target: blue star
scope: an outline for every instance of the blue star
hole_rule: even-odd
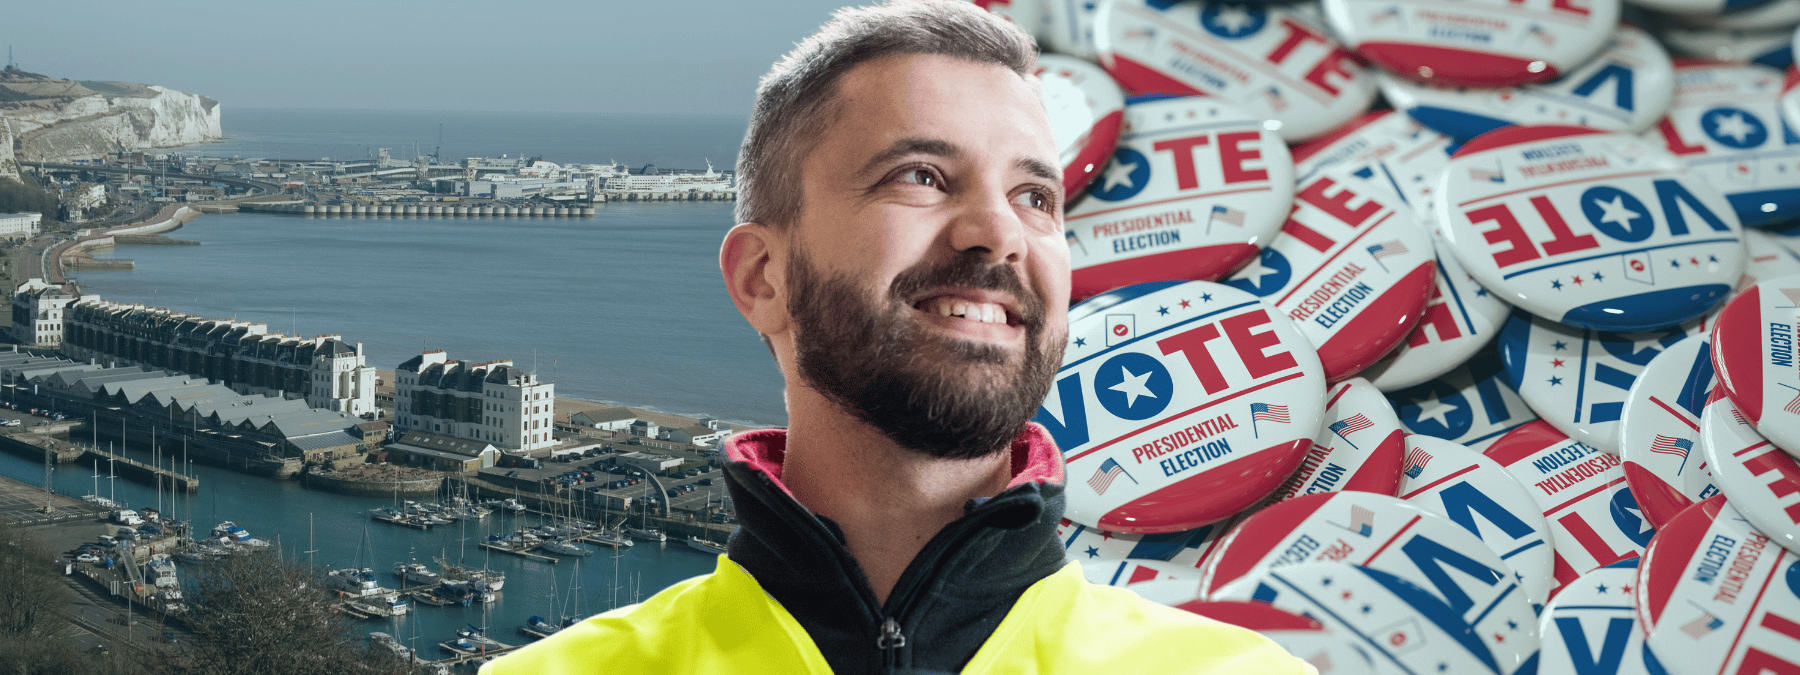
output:
[[[1085,347],[1085,338],[1077,337],[1074,343],[1074,346],[1079,347]]]
[[[1606,585],[1600,584],[1597,588],[1599,593],[1606,593],[1607,589]]]
[[[1518,626],[1516,622],[1509,619],[1507,622],[1509,630],[1516,630]]]
[[[1369,614],[1372,610],[1372,606],[1366,604],[1362,606],[1361,611],[1365,614]]]
[[[1710,256],[1709,254],[1709,262],[1714,262],[1714,263],[1718,262],[1718,259],[1714,256]]]
[[[1524,581],[1523,580],[1522,574],[1516,571],[1515,572],[1515,578],[1520,582]]]
[[[1679,264],[1678,261],[1671,259],[1670,262],[1672,267],[1679,268]]]
[[[1201,296],[1203,302],[1211,302],[1212,296],[1208,293]]]
[[[1596,271],[1592,276],[1594,281],[1602,281],[1603,278],[1600,272]]]
[[[1552,285],[1553,289],[1560,290],[1562,287],[1560,280],[1553,280]]]
[[[1159,307],[1158,310],[1159,315],[1163,315],[1165,316],[1169,313],[1169,309],[1166,307]]]
[[[1484,288],[1479,288],[1476,292],[1476,297],[1485,297],[1488,295],[1488,291]]]
[[[1099,552],[1096,547],[1088,547],[1086,551],[1087,555],[1091,558],[1097,557]]]
[[[1553,344],[1553,348],[1557,350],[1563,350],[1567,348],[1567,343],[1560,341],[1558,341]]]
[[[1549,379],[1549,383],[1553,386],[1559,385],[1562,383],[1562,379],[1559,377],[1553,377]]]
[[[1328,577],[1322,579],[1322,585],[1328,586],[1332,583],[1332,579]]]
[[[1447,671],[1448,668],[1447,663],[1443,663],[1441,662],[1438,666],[1438,670],[1441,672]]]

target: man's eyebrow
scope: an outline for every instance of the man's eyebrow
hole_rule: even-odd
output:
[[[1057,168],[1035,158],[1021,158],[1015,162],[1015,166],[1035,176],[1060,185],[1062,180],[1061,171]]]
[[[948,158],[958,158],[962,153],[960,147],[951,142],[939,139],[913,137],[900,139],[872,157],[858,173],[863,174],[871,172],[900,157],[915,154],[933,155]]]

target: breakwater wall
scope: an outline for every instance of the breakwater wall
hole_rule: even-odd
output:
[[[443,478],[438,476],[406,478],[391,480],[383,480],[366,476],[344,476],[334,473],[308,472],[300,473],[301,484],[309,488],[358,496],[435,495],[442,486]]]

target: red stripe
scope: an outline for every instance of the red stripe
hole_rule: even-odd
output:
[[[1668,412],[1674,417],[1688,426],[1695,431],[1699,431],[1699,426],[1684,413],[1670,406],[1657,397],[1653,395],[1649,400]]]
[[[1407,499],[1430,490],[1448,481],[1480,468],[1480,464],[1472,464],[1466,467],[1406,494],[1400,496],[1401,499]]]
[[[1599,130],[1589,128],[1558,125],[1537,125],[1535,126],[1509,126],[1480,135],[1461,146],[1451,158],[1462,157],[1493,149],[1525,143],[1565,137],[1603,133]],[[1486,86],[1503,86],[1497,84]],[[1483,7],[1484,11],[1490,8]]]
[[[1167,417],[1122,435],[1111,440],[1066,458],[1065,463],[1072,463],[1116,443],[1174,420],[1268,387],[1298,378],[1306,375],[1302,370],[1246,389]]]
[[[1730,660],[1729,655],[1735,652],[1737,646],[1750,623],[1749,619],[1754,616],[1755,609],[1770,586],[1775,573],[1782,569],[1780,562],[1787,552],[1786,550],[1777,546],[1778,555],[1769,571],[1769,575],[1761,585],[1754,600],[1744,615],[1746,619],[1740,627],[1727,651],[1727,657],[1721,665],[1719,673],[1723,674]]]
[[[1397,213],[1391,209],[1387,209],[1384,203],[1387,213],[1353,238],[1341,244],[1342,248],[1321,262],[1315,269],[1299,282],[1286,294],[1276,301],[1277,305],[1284,302],[1304,286],[1314,277],[1329,267],[1334,260],[1349,250],[1353,244],[1370,234],[1384,222]]]
[[[1608,483],[1596,487],[1551,509],[1544,512],[1546,519],[1552,514],[1584,499],[1627,480],[1621,471],[1621,475]]]
[[[1765,440],[1740,450],[1733,452],[1734,457],[1742,456],[1743,454],[1751,451],[1771,444],[1770,441]]]
[[[1398,539],[1415,524],[1422,518],[1415,515],[1401,530],[1391,537],[1368,558],[1362,565],[1366,567],[1376,558],[1389,546]]]
[[[1544,185],[1534,186],[1481,197],[1456,204],[1461,207],[1480,202],[1529,191],[1546,191],[1551,188],[1565,185],[1586,183],[1652,175],[1662,175],[1665,171],[1639,171],[1596,177],[1571,180]]]
[[[1504,466],[1509,467],[1526,457],[1570,439],[1543,420],[1536,420],[1513,429],[1496,441],[1484,454]]]
[[[1326,405],[1328,409],[1335,406],[1337,402],[1343,395],[1347,393],[1350,386],[1349,383],[1343,383],[1338,389],[1336,393],[1329,398]]]

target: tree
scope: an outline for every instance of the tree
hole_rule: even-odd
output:
[[[60,564],[54,563],[56,554],[17,524],[0,522],[0,569],[8,570],[9,583],[0,584],[0,673],[23,675],[47,675],[73,673],[122,675],[141,672],[132,659],[80,653],[69,638],[75,630],[62,615],[75,596],[62,577]]]
[[[0,178],[0,213],[22,213],[35,212],[43,214],[47,218],[55,218],[57,211],[57,199],[48,192],[37,186],[8,178]]]
[[[194,579],[187,592],[187,623],[193,637],[155,670],[172,675],[226,675],[279,673],[283,675],[399,675],[409,672],[404,661],[370,650],[352,624],[327,606],[323,580],[306,566],[271,553],[227,556],[193,572]]]

